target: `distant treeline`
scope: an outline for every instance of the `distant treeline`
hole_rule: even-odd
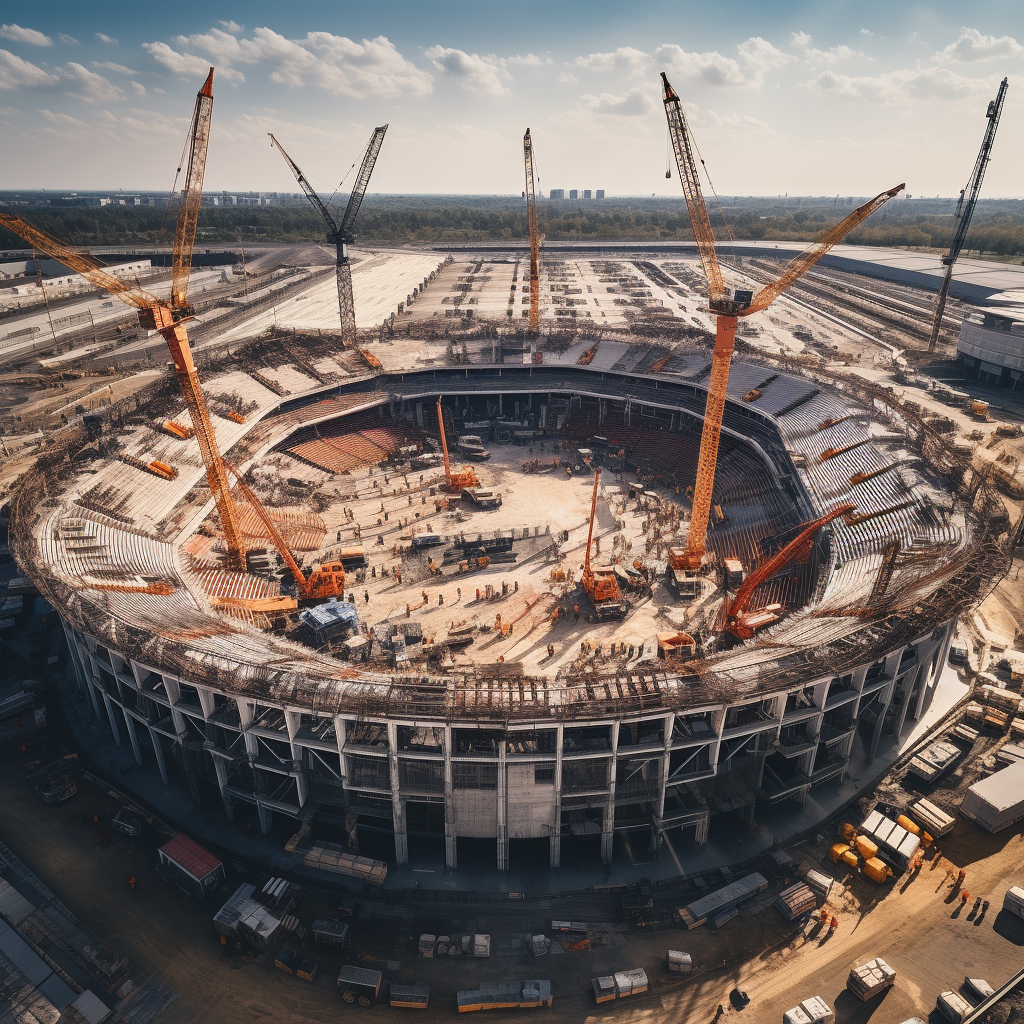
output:
[[[528,233],[524,201],[510,197],[370,195],[364,203],[356,227],[357,243],[392,243],[525,242]],[[544,201],[539,206],[541,231],[552,241],[680,241],[693,239],[683,199],[656,198]],[[15,206],[0,195],[0,210],[21,215],[55,236],[75,245],[132,246],[170,243],[174,220],[157,207],[110,205],[91,209],[23,199]],[[725,222],[716,206],[712,218],[718,238],[812,241],[856,206],[858,199],[779,198],[723,198]],[[257,207],[203,207],[200,218],[196,245],[272,242],[324,241],[327,234],[313,210],[292,204]],[[945,250],[951,239],[956,201],[895,199],[847,237],[850,243]],[[979,202],[968,237],[967,250],[1007,257],[1024,255],[1024,201],[994,200]],[[0,229],[0,248],[24,248],[24,242]]]

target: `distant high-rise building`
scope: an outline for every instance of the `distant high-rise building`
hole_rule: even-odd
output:
[[[583,199],[588,200],[592,198],[592,191],[589,189],[585,189],[583,192]]]
[[[569,198],[572,200],[576,200],[580,197],[577,189],[571,189],[569,193]]]
[[[596,199],[605,199],[605,189],[597,189],[596,192]]]
[[[549,192],[549,200],[564,200],[565,196],[565,189],[551,189]]]

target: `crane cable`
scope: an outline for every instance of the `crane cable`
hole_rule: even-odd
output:
[[[721,202],[717,192],[715,189],[705,162],[700,152],[695,140],[692,140],[694,149],[699,159],[709,186],[713,194],[721,216],[730,242],[735,241],[731,228],[725,216]]]

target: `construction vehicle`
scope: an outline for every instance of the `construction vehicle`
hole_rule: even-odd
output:
[[[491,454],[484,446],[482,439],[476,435],[463,435],[458,438],[457,447],[458,451],[465,457],[479,461],[485,461],[491,458]]]
[[[502,498],[501,494],[490,489],[479,487],[464,487],[461,492],[461,497],[469,503],[482,510],[493,510],[502,506]]]
[[[594,606],[597,621],[624,618],[628,608],[622,596],[613,568],[609,566],[596,567],[591,564],[591,551],[601,471],[597,469],[595,475],[584,567],[581,579],[581,585]]]
[[[729,374],[738,320],[765,309],[850,231],[902,189],[902,184],[881,194],[857,209],[789,263],[778,277],[755,293],[743,290],[729,290],[724,282],[715,247],[715,240],[702,192],[694,146],[679,96],[662,72],[664,106],[677,165],[704,272],[709,285],[709,309],[718,318],[694,493],[687,550],[687,569],[700,570],[706,559],[706,539]]]
[[[486,568],[490,565],[491,559],[487,556],[479,556],[475,558],[463,560],[458,565],[458,572],[463,573],[479,570]]]
[[[317,962],[309,958],[302,957],[294,948],[286,945],[281,948],[274,960],[274,964],[277,968],[308,982],[314,981],[318,968]]]
[[[529,327],[530,332],[535,335],[539,329],[539,255],[541,238],[539,232],[537,207],[535,190],[534,161],[530,129],[526,130],[524,140],[525,190],[524,194],[527,204],[528,221],[530,241],[530,294]]]
[[[988,402],[982,400],[970,399],[968,406],[968,413],[975,419],[981,422],[990,422],[992,418],[990,414],[990,406]]]
[[[809,556],[812,544],[820,529],[835,519],[852,513],[857,506],[845,503],[823,516],[804,525],[794,539],[773,556],[765,561],[745,578],[725,611],[725,628],[739,639],[750,639],[757,630],[768,625],[776,620],[781,609],[779,605],[772,605],[753,613],[748,613],[746,609],[755,590],[780,570],[795,560],[806,560]]]
[[[227,567],[242,571],[245,567],[245,546],[241,528],[231,496],[228,479],[190,348],[185,325],[193,312],[186,299],[208,146],[213,103],[212,84],[214,69],[212,69],[198,94],[191,126],[189,159],[177,217],[172,259],[172,284],[170,302],[157,299],[136,284],[122,280],[109,272],[92,256],[76,251],[15,215],[0,212],[0,224],[24,239],[41,252],[57,260],[137,310],[141,328],[161,333],[169,348],[180,387],[202,455],[207,478],[225,539]]]
[[[375,128],[365,151],[359,171],[354,181],[347,205],[339,225],[298,166],[285,151],[273,134],[269,135],[272,143],[282,155],[309,201],[325,223],[336,248],[336,272],[342,340],[345,347],[355,347],[357,339],[351,269],[347,247],[354,241],[352,231],[388,126],[384,125]],[[380,369],[380,362],[365,350],[363,354],[371,368]]]
[[[382,972],[369,969],[346,965],[341,968],[337,980],[338,988],[344,1001],[351,1004],[357,1004],[363,1008],[368,1008],[373,1006],[379,996],[383,980]]]
[[[344,597],[346,577],[344,565],[339,559],[312,566],[308,574],[303,573],[276,523],[234,467],[225,462],[246,499],[251,505],[271,537],[273,543],[293,576],[300,601],[311,602]],[[237,599],[241,604],[250,602]]]
[[[468,488],[476,488],[481,485],[475,471],[470,467],[464,465],[460,471],[452,471],[443,419],[443,415],[440,395],[437,402],[437,411],[439,430],[444,462],[445,482],[442,486],[450,493],[457,494]]]
[[[942,259],[945,270],[938,296],[928,344],[928,351],[933,352],[937,344],[953,269],[963,247],[977,202],[993,146],[1009,81],[1004,77],[999,87],[996,98],[989,102],[986,112],[987,123],[982,142],[974,167],[965,189],[961,191],[960,198],[954,217],[955,225],[953,237],[949,251]]]

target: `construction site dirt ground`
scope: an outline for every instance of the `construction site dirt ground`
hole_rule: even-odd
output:
[[[804,998],[819,994],[835,1009],[837,1022],[892,1021],[927,1015],[939,990],[958,988],[966,974],[999,984],[1019,967],[1024,941],[1024,922],[999,911],[1005,888],[1020,883],[1024,845],[1018,832],[989,836],[962,819],[943,844],[945,856],[911,880],[899,879],[884,886],[838,871],[824,855],[830,840],[796,851],[802,861],[849,884],[827,904],[840,923],[833,934],[814,920],[801,929],[785,923],[766,897],[720,929],[633,931],[621,921],[617,893],[479,906],[388,906],[362,902],[352,921],[351,963],[384,970],[385,981],[419,981],[431,985],[431,1007],[423,1016],[429,1020],[449,1019],[455,1012],[455,991],[489,980],[541,977],[552,980],[555,1005],[543,1014],[567,1021],[602,1019],[710,1021],[721,1003],[727,1017],[771,1021]],[[249,958],[221,948],[211,920],[218,906],[242,880],[263,880],[230,865],[228,885],[199,906],[156,875],[156,850],[168,836],[149,825],[137,840],[115,835],[106,846],[97,845],[95,814],[103,831],[120,805],[106,792],[85,781],[74,799],[58,807],[43,804],[32,792],[10,737],[0,778],[5,797],[0,839],[25,861],[64,904],[106,942],[128,956],[153,981],[175,990],[179,997],[159,1019],[165,1022],[247,1022],[265,1017],[286,1021],[330,1021],[344,1011],[334,982],[343,956],[308,944],[305,952],[320,964],[312,985],[275,970],[272,955]],[[551,919],[587,920],[592,930],[592,949],[535,957],[513,947],[524,933],[550,932]],[[488,932],[492,942],[490,959],[417,959],[416,944],[420,933]],[[887,994],[863,1005],[843,991],[850,968],[879,955],[897,970],[897,983]],[[595,1007],[589,981],[600,974],[638,967],[647,970],[652,990],[622,1003]],[[340,896],[306,887],[297,910],[301,919],[334,915]],[[667,949],[683,949],[693,957],[694,976],[682,980],[664,970]],[[949,887],[948,873],[964,865],[970,898],[965,905]],[[744,1012],[730,1008],[729,993],[736,986],[752,1000]],[[978,897],[989,903],[983,912],[974,905]],[[393,1012],[378,1006],[371,1017]]]

